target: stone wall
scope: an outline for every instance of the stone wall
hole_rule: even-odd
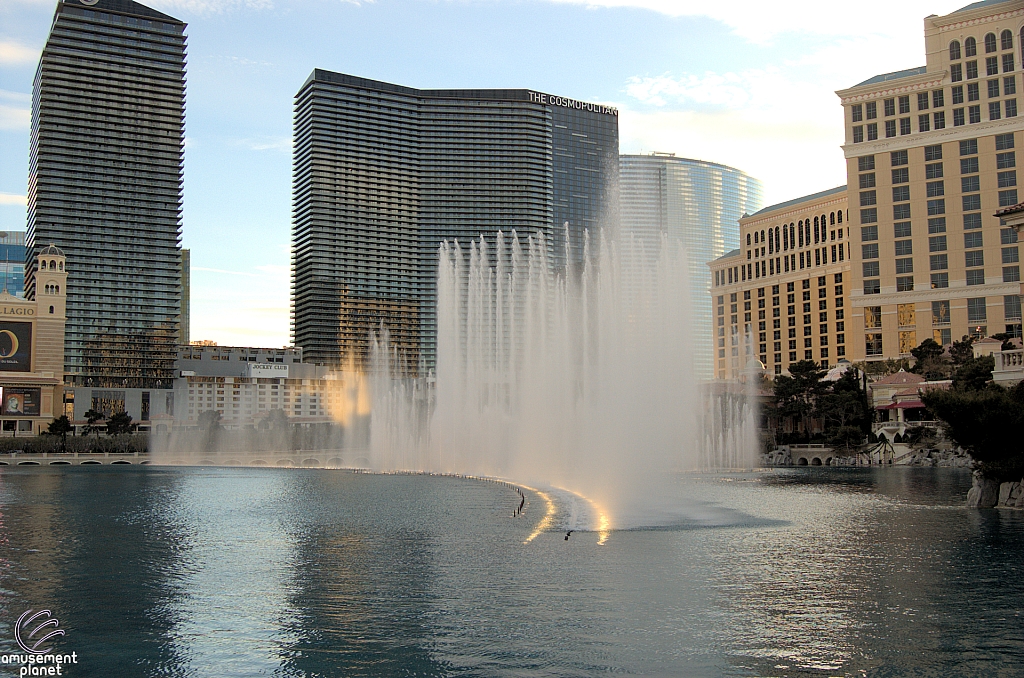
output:
[[[966,506],[976,508],[991,508],[995,507],[1016,508],[1024,508],[1024,481],[999,483],[993,480],[983,478],[975,471],[972,487],[968,494]]]

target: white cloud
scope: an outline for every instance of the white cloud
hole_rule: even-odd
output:
[[[29,47],[17,42],[9,40],[0,40],[0,65],[31,63],[38,61],[41,50]]]
[[[257,151],[273,150],[280,151],[290,154],[292,149],[292,138],[289,136],[285,137],[281,136],[277,137],[262,136],[250,138],[241,139],[236,142],[239,145],[250,150]]]
[[[31,119],[30,103],[31,99],[30,95],[6,90],[0,90],[0,130],[29,130]]]
[[[23,195],[4,193],[0,192],[0,205],[16,205],[23,206],[27,205],[27,196]]]
[[[902,0],[898,3],[887,0],[862,0],[853,9],[849,4],[816,0],[795,0],[788,2],[767,2],[763,0],[733,0],[729,2],[709,2],[705,0],[547,0],[551,2],[581,5],[592,8],[634,8],[648,10],[673,17],[703,17],[718,21],[730,27],[738,35],[752,42],[761,43],[770,42],[782,34],[791,33],[832,36],[879,34],[893,36],[905,36],[908,26],[919,32],[922,18],[931,14],[946,14],[968,4],[970,0]]]

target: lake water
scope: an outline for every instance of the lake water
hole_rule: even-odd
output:
[[[673,480],[682,509],[656,529],[613,531],[602,546],[596,533],[549,531],[524,544],[545,511],[545,503],[531,491],[525,515],[511,518],[519,495],[502,484],[447,477],[376,475],[327,470],[109,467],[4,468],[0,475],[0,652],[15,652],[14,623],[26,609],[50,609],[67,633],[52,646],[59,652],[76,652],[80,662],[63,670],[70,676],[590,676],[607,673],[664,676],[977,676],[1024,675],[1024,512],[1009,510],[964,509],[970,474],[956,469],[797,469],[745,474],[685,475]],[[554,526],[566,526],[567,508],[558,505]]]

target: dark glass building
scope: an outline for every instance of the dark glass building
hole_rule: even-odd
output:
[[[130,0],[60,0],[39,65],[33,88],[28,205],[26,296],[34,300],[36,253],[53,242],[66,253],[68,267],[65,354],[66,383],[79,386],[171,387],[181,311],[181,202],[183,161],[186,41],[183,22]]]
[[[14,296],[24,298],[25,262],[26,256],[25,233],[21,231],[0,231],[0,289]]]
[[[602,216],[614,203],[618,169],[618,122],[616,109],[528,90],[419,90],[316,69],[295,96],[293,199],[293,339],[308,361],[336,365],[352,357],[358,364],[366,360],[370,333],[385,326],[411,372],[433,367],[435,340],[435,283],[438,247],[444,239],[457,239],[465,245],[483,235],[492,243],[495,233],[544,234],[553,267],[582,262],[584,230],[599,228]]]

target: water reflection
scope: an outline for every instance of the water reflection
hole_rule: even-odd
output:
[[[1010,675],[1024,659],[1020,612],[1024,605],[1024,512],[1008,510],[974,511],[962,508],[970,473],[944,469],[798,469],[763,474],[685,475],[674,479],[679,504],[658,506],[658,528],[613,532],[602,547],[596,533],[545,532],[524,545],[545,504],[531,495],[526,516],[511,518],[520,496],[504,485],[442,477],[379,476],[313,469],[62,468],[0,470],[0,651],[12,651],[11,623],[25,608],[49,607],[68,631],[60,650],[78,652],[83,660],[73,675],[192,676],[391,676],[395,675],[586,676],[607,672],[697,676]],[[663,520],[672,510],[701,517],[687,522]]]

